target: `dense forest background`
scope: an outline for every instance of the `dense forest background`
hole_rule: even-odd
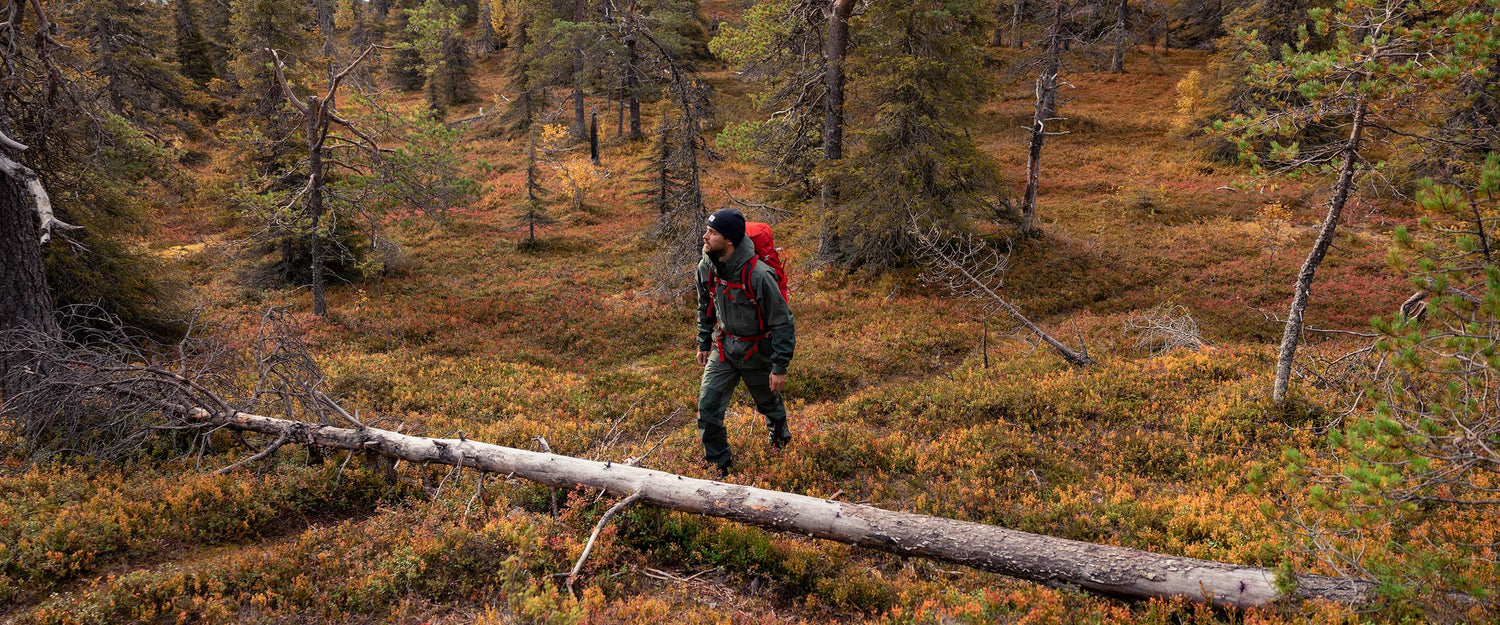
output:
[[[27,623],[214,622],[1258,622],[1482,622],[1500,582],[1500,415],[1496,387],[1500,273],[1492,256],[1500,190],[1500,15],[1493,1],[1423,0],[0,0],[0,621]],[[705,216],[725,206],[772,224],[788,266],[800,341],[787,386],[794,445],[773,456],[747,398],[729,412],[740,483],[1101,543],[1274,569],[1283,588],[1304,572],[1377,582],[1370,606],[1299,603],[1232,613],[1181,600],[1127,602],[650,507],[626,508],[603,533],[576,587],[561,583],[612,498],[470,471],[378,461],[171,419],[161,402],[213,405],[326,424],[349,418],[375,426],[640,465],[699,478],[691,273]]]

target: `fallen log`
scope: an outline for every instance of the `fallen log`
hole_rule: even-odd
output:
[[[1279,600],[1320,599],[1350,604],[1366,603],[1372,582],[1317,576],[1299,576],[1296,590],[1288,597],[1278,592],[1271,569],[1167,555],[1040,535],[976,523],[940,518],[696,478],[626,465],[523,450],[469,440],[427,438],[369,427],[341,428],[242,413],[211,413],[197,407],[187,412],[192,420],[286,438],[288,442],[375,453],[414,463],[442,464],[500,474],[511,474],[555,487],[583,486],[601,489],[664,508],[728,519],[777,531],[792,532],[897,554],[947,561],[1047,585],[1075,587],[1110,596],[1139,599],[1180,597],[1224,607],[1244,608],[1266,606]]]

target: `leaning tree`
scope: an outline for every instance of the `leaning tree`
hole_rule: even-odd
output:
[[[1463,13],[1464,2],[1454,1],[1448,9],[1434,14],[1428,4],[1411,0],[1355,0],[1331,9],[1310,10],[1314,34],[1330,39],[1326,49],[1313,49],[1305,30],[1296,49],[1285,48],[1282,58],[1256,65],[1250,75],[1251,87],[1259,92],[1258,103],[1248,112],[1215,124],[1215,129],[1237,144],[1241,158],[1259,176],[1298,180],[1323,177],[1332,178],[1325,213],[1314,244],[1298,272],[1280,346],[1272,393],[1273,402],[1282,403],[1287,397],[1295,355],[1301,338],[1315,275],[1331,248],[1339,221],[1351,199],[1358,195],[1362,181],[1374,173],[1378,182],[1393,139],[1410,139],[1420,143],[1443,145],[1454,139],[1424,134],[1429,119],[1464,105],[1464,99],[1448,97],[1448,86],[1475,72],[1487,74],[1496,60],[1489,47],[1472,43],[1494,19],[1479,12]],[[1265,47],[1249,33],[1240,33],[1246,48]],[[1474,17],[1456,20],[1458,13]]]

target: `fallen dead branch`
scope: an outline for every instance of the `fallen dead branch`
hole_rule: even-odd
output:
[[[27,389],[0,402],[0,423],[32,440],[77,445],[85,432],[98,446],[83,452],[100,459],[121,458],[149,437],[187,432],[193,435],[181,451],[185,458],[207,449],[211,432],[220,429],[263,434],[275,440],[257,456],[289,444],[362,453],[370,467],[384,471],[392,481],[408,481],[396,471],[401,464],[451,466],[439,489],[464,469],[531,480],[553,488],[596,488],[636,502],[884,551],[955,563],[1031,581],[1129,598],[1181,597],[1220,606],[1256,607],[1284,600],[1321,599],[1351,604],[1365,604],[1372,582],[1304,575],[1293,592],[1280,593],[1272,570],[1063,539],[997,527],[684,476],[621,463],[603,462],[549,453],[545,440],[538,437],[542,452],[505,447],[465,438],[433,438],[377,427],[378,422],[342,411],[322,390],[321,375],[295,339],[297,333],[275,330],[269,314],[250,365],[256,373],[253,388],[242,388],[226,372],[228,356],[210,342],[173,351],[96,348],[102,340],[66,340],[42,334],[11,333],[0,339],[0,355],[26,356],[28,368],[11,370]],[[253,413],[270,410],[293,419]],[[130,342],[116,338],[108,343],[127,347]],[[606,514],[594,535],[613,517]],[[56,453],[46,446],[36,453]]]
[[[1290,597],[1277,592],[1274,570],[1181,557],[1039,535],[982,524],[946,519],[684,476],[643,468],[512,448],[470,440],[426,438],[371,427],[347,428],[311,424],[239,412],[212,413],[200,408],[184,409],[190,421],[276,436],[294,431],[293,440],[328,448],[367,451],[417,464],[441,464],[521,477],[555,487],[590,486],[628,497],[624,500],[737,521],[777,531],[793,532],[898,554],[947,561],[1049,585],[1074,587],[1102,594],[1137,599],[1180,597],[1227,607],[1259,607],[1286,599],[1320,599],[1351,604],[1365,603],[1372,582],[1303,575]]]

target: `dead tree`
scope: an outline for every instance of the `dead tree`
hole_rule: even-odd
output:
[[[645,42],[656,52],[656,58],[669,78],[667,91],[678,110],[676,115],[663,115],[652,165],[653,172],[659,176],[656,192],[659,214],[655,236],[663,243],[663,257],[656,280],[658,293],[664,295],[680,293],[687,282],[683,279],[697,259],[701,245],[698,240],[707,214],[703,202],[701,174],[703,158],[712,158],[702,135],[703,124],[714,115],[710,89],[707,84],[663,45],[646,23],[632,13],[625,13],[621,24],[625,37]]]
[[[339,87],[347,76],[377,49],[389,49],[382,46],[371,45],[347,67],[332,76],[324,96],[308,95],[304,103],[298,99],[284,75],[283,65],[277,52],[268,48],[274,63],[276,76],[286,98],[303,117],[308,154],[308,181],[294,198],[305,197],[305,214],[309,220],[309,242],[311,253],[311,285],[314,315],[326,316],[324,247],[320,230],[325,209],[325,167],[333,163],[325,163],[325,153],[329,139],[334,139],[345,145],[355,146],[372,154],[379,155],[380,149],[376,142],[336,112],[335,101]],[[330,135],[333,123],[343,126],[356,136],[360,141]]]
[[[914,222],[910,228],[911,237],[917,245],[919,256],[926,261],[927,269],[923,276],[928,282],[942,286],[951,293],[964,299],[979,309],[979,316],[986,320],[996,312],[1003,312],[1047,344],[1071,365],[1084,366],[1095,363],[1080,342],[1080,350],[1075,351],[1053,337],[1026,317],[1017,306],[999,293],[1008,265],[1009,257],[972,235],[949,235]]]
[[[1320,599],[1352,604],[1365,603],[1373,582],[1301,575],[1290,597],[1277,590],[1274,570],[1175,556],[1040,535],[976,523],[885,510],[879,508],[684,476],[638,467],[504,447],[461,438],[442,439],[413,436],[376,428],[324,426],[240,412],[215,412],[193,407],[184,412],[193,421],[273,436],[297,443],[361,452],[368,451],[414,464],[440,464],[523,478],[558,487],[596,488],[644,503],[680,511],[728,519],[777,531],[792,532],[897,554],[944,560],[1039,583],[1073,586],[1108,595],[1135,598],[1181,598],[1234,608],[1264,607],[1283,599]]]
[[[1124,73],[1124,60],[1128,35],[1127,25],[1128,7],[1128,0],[1119,0],[1117,6],[1117,12],[1113,35],[1115,40],[1110,66],[1110,71],[1116,73]]]
[[[1035,93],[1036,103],[1028,149],[1026,180],[1020,211],[1022,235],[1028,237],[1035,236],[1035,214],[1040,172],[1040,162],[1045,137],[1064,133],[1047,131],[1049,123],[1056,120],[1053,116],[1055,112],[1061,49],[1063,42],[1062,0],[1056,0],[1051,23],[1046,40],[1046,48],[1043,67],[1036,82]]]
[[[602,165],[600,154],[598,122],[598,113],[596,108],[591,112],[589,128],[589,137],[590,157],[592,164],[597,167]]]
[[[901,555],[938,559],[1045,584],[1069,586],[1127,598],[1180,598],[1236,608],[1267,606],[1280,600],[1319,599],[1355,604],[1367,602],[1374,583],[1357,579],[1299,576],[1295,591],[1279,591],[1274,570],[1063,539],[997,527],[701,479],[633,466],[632,462],[599,461],[505,447],[459,437],[432,438],[385,429],[342,408],[321,391],[315,364],[296,357],[307,352],[275,330],[262,335],[252,359],[238,358],[207,341],[181,350],[143,349],[128,337],[101,336],[89,341],[61,339],[30,331],[0,334],[0,358],[20,354],[41,366],[15,375],[29,375],[34,382],[25,393],[5,397],[0,405],[1,423],[30,426],[25,441],[47,441],[49,433],[84,434],[80,439],[126,454],[152,436],[192,434],[187,458],[208,443],[207,433],[219,429],[263,435],[270,443],[246,453],[247,458],[266,457],[287,445],[352,452],[418,466],[435,464],[499,475],[512,475],[558,488],[588,487],[625,497],[615,510],[636,501],[669,509],[727,519],[777,531],[797,533]],[[318,422],[252,413],[257,407],[285,413],[313,413]],[[255,375],[233,375],[232,362],[254,362]],[[246,377],[254,380],[254,389],[243,386]]]

